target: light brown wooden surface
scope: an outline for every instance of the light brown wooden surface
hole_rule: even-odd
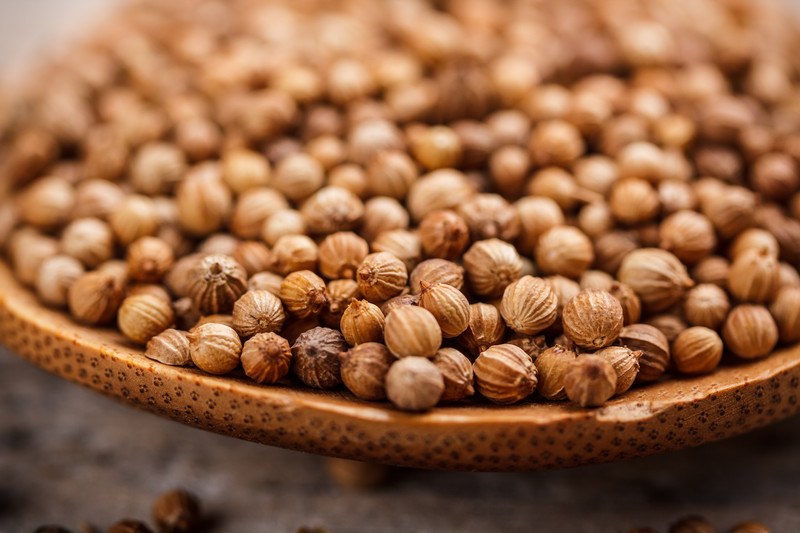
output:
[[[689,379],[675,379],[635,389],[597,409],[581,409],[566,403],[527,402],[509,407],[493,406],[483,402],[440,408],[424,414],[405,414],[388,405],[359,402],[344,391],[323,392],[279,386],[260,386],[241,378],[209,376],[193,369],[170,367],[149,360],[116,333],[79,326],[60,313],[42,307],[31,292],[20,286],[5,266],[0,264],[0,342],[45,370],[140,408],[200,428],[248,440],[314,453],[401,466],[458,470],[513,471],[555,468],[613,461],[688,447],[734,435],[786,418],[800,410],[797,396],[800,385],[800,347],[783,351],[755,363],[730,365],[711,375]]]

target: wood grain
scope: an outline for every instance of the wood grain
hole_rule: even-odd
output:
[[[478,401],[467,405],[443,407],[422,415],[403,414],[386,405],[360,402],[345,392],[322,392],[279,386],[263,387],[235,377],[213,377],[191,369],[171,367],[150,361],[115,332],[91,329],[76,324],[60,313],[43,308],[32,294],[17,283],[5,265],[0,265],[0,342],[43,369],[140,408],[203,429],[261,443],[320,454],[395,465],[454,470],[513,471],[545,469],[613,461],[689,447],[735,435],[798,413],[798,388],[800,384],[800,346],[780,351],[759,362],[728,366],[711,375],[692,379],[674,379],[630,391],[600,409],[584,410],[565,404],[532,402],[508,407],[490,406]]]

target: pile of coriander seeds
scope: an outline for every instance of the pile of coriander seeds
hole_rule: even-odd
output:
[[[139,0],[124,8],[62,55],[37,68],[22,88],[0,97],[0,242],[17,278],[49,306],[66,310],[77,323],[99,327],[113,326],[154,361],[247,378],[260,384],[348,390],[360,400],[389,401],[402,410],[419,411],[477,396],[498,404],[566,400],[596,407],[636,386],[680,375],[712,373],[722,362],[762,358],[800,338],[800,24],[782,3],[751,0],[380,1]]]

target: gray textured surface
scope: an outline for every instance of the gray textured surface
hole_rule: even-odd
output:
[[[691,513],[703,513],[723,530],[738,521],[753,518],[763,520],[777,532],[800,532],[800,420],[790,421],[740,438],[692,450],[620,464],[532,474],[469,474],[399,471],[392,485],[370,493],[340,490],[327,479],[320,458],[239,441],[188,428],[129,408],[48,375],[0,350],[0,533],[28,532],[48,521],[75,527],[84,520],[104,526],[123,516],[147,517],[153,497],[169,487],[184,486],[198,493],[219,522],[215,531],[240,533],[293,531],[300,525],[324,525],[333,532],[436,531],[564,531],[575,532],[624,531],[636,525],[651,525],[663,531],[674,518]],[[96,7],[109,5],[111,0],[0,0],[0,69],[19,62],[21,57],[50,45],[67,28],[76,29]]]
[[[724,529],[743,519],[760,518],[778,532],[800,532],[800,460],[800,420],[789,421],[739,438],[691,450],[614,465],[603,465],[563,471],[516,474],[490,474],[399,471],[393,483],[383,489],[365,492],[341,490],[326,477],[321,458],[239,441],[189,428],[124,406],[70,383],[63,382],[0,350],[0,533],[26,532],[45,522],[57,522],[74,527],[85,519],[104,526],[123,516],[147,517],[153,497],[172,486],[184,486],[198,493],[219,521],[215,531],[236,533],[267,532],[293,532],[300,525],[326,525],[333,533],[408,531],[508,532],[537,530],[578,532],[623,531],[637,525],[652,525],[664,532],[669,522],[684,514],[703,513]]]

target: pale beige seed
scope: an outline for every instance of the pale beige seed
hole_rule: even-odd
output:
[[[442,339],[442,332],[433,314],[425,309],[415,306],[400,306],[389,313],[385,320],[384,335],[387,348],[397,357],[433,357],[441,345]]]
[[[272,265],[272,270],[281,275],[286,276],[294,272],[304,270],[316,270],[318,259],[318,248],[315,242],[307,236],[303,235],[287,235],[278,239],[272,249],[273,262]]]
[[[778,293],[770,307],[770,311],[776,322],[779,332],[780,340],[785,343],[795,342],[800,340],[800,286],[788,286],[781,289]]]
[[[731,305],[727,293],[716,285],[710,284],[700,284],[690,290],[687,294],[683,304],[684,315],[687,321],[694,326],[700,326],[716,330],[724,321],[730,309]]]
[[[95,218],[82,218],[72,221],[62,232],[60,243],[64,253],[75,258],[88,267],[93,268],[112,258],[114,254],[115,237],[111,228],[107,223]]]
[[[623,311],[620,302],[606,291],[594,289],[581,290],[583,291],[566,303],[563,310],[563,321],[564,333],[576,344],[581,347],[591,349],[598,349],[612,344],[620,334],[623,326]]]
[[[360,232],[368,241],[374,241],[378,236],[384,232],[392,230],[403,230],[408,229],[410,222],[410,217],[408,213],[401,203],[396,199],[384,196],[380,196],[371,198],[365,202],[363,221],[361,227]]]
[[[275,246],[281,237],[292,235],[306,235],[307,229],[304,220],[300,212],[294,209],[282,209],[274,213],[265,220],[261,229],[261,237],[269,246]]]
[[[458,342],[474,357],[490,347],[500,342],[506,330],[506,325],[497,307],[484,303],[476,303],[470,305],[468,328],[457,338]]]
[[[575,352],[561,345],[557,345],[544,350],[535,358],[534,363],[538,372],[538,391],[541,396],[549,400],[563,400],[567,399],[565,388],[566,372],[569,365],[576,357]]]
[[[463,265],[471,288],[478,295],[488,297],[499,297],[511,283],[520,278],[522,269],[521,259],[514,246],[498,239],[489,239],[474,243],[464,255]]]
[[[444,381],[445,387],[444,391],[440,399],[441,402],[455,402],[474,395],[474,375],[472,363],[466,356],[459,351],[453,348],[440,348],[432,361],[437,367],[441,373]]]
[[[740,253],[732,263],[728,275],[728,289],[734,297],[742,302],[763,303],[770,301],[778,291],[780,280],[780,269],[779,262],[766,250],[757,250],[753,249]]]
[[[283,326],[286,318],[281,301],[277,296],[267,290],[249,290],[234,304],[232,313],[233,327],[241,337],[250,337],[259,333],[279,332]]]
[[[520,221],[520,236],[518,240],[518,245],[521,252],[527,255],[534,255],[540,237],[551,228],[562,225],[566,222],[560,206],[552,199],[539,196],[527,196],[517,201],[514,205]]]
[[[358,300],[354,299],[346,308],[342,315],[340,323],[340,329],[346,341],[352,346],[364,343],[373,342],[382,342],[384,335],[384,331],[385,319],[384,315],[378,306],[364,300]]]
[[[381,232],[371,243],[371,248],[373,252],[386,252],[391,254],[398,258],[406,265],[406,269],[410,271],[416,267],[422,257],[422,249],[421,240],[418,232],[405,229],[398,229]]]
[[[428,174],[415,181],[410,189],[406,200],[406,204],[412,217],[416,221],[422,220],[427,214],[437,210],[448,209],[453,209],[474,195],[476,191],[474,186],[463,173],[453,169],[438,169]]]
[[[565,378],[565,390],[568,398],[583,407],[597,407],[602,405],[615,394],[617,387],[617,374],[612,364],[604,358],[594,355],[583,355],[578,357],[568,365]]]
[[[301,270],[287,275],[281,284],[279,297],[287,313],[299,319],[308,318],[320,314],[326,305],[326,286],[323,280],[314,273],[308,270]]]
[[[528,335],[533,335],[542,331],[552,325],[557,318],[558,308],[557,298],[550,285],[543,279],[530,276],[525,276],[507,286],[501,301],[500,312],[507,325],[516,332]]]
[[[570,226],[559,226],[550,229],[541,235],[536,250],[536,264],[546,273],[562,275],[573,279],[578,277],[590,268],[594,260],[594,250],[590,239],[578,229]]]
[[[404,262],[387,252],[378,252],[366,256],[359,267],[356,276],[360,292],[369,302],[383,302],[401,293],[405,287],[408,279],[407,271]]]
[[[464,269],[459,265],[451,261],[436,258],[424,261],[418,264],[411,273],[409,284],[413,294],[419,294],[421,291],[421,285],[423,281],[431,284],[438,283],[444,283],[461,290],[464,284]]]
[[[207,323],[196,327],[193,331],[188,334],[190,354],[193,364],[207,373],[221,375],[229,373],[239,366],[242,346],[239,336],[231,327],[217,323]]]
[[[638,323],[641,315],[641,301],[634,291],[628,285],[614,281],[608,292],[618,300],[622,306],[624,326]]]
[[[76,259],[67,255],[55,255],[43,261],[38,271],[35,286],[37,294],[44,303],[56,307],[65,307],[67,304],[69,288],[85,271],[83,265]]]
[[[514,345],[503,344],[490,347],[481,353],[476,360],[473,366],[477,391],[482,395],[494,403],[505,405],[516,403],[530,396],[536,389],[538,380],[536,367],[530,357],[521,349]]]
[[[694,211],[686,210],[676,212],[663,220],[659,227],[660,247],[673,253],[682,261],[687,264],[694,264],[711,254],[717,246],[717,237],[712,223],[703,215]]]
[[[439,402],[445,389],[444,380],[437,366],[425,357],[405,357],[393,363],[386,376],[386,394],[389,400],[399,409],[411,411],[424,411],[432,408]]]
[[[233,207],[228,224],[231,233],[243,239],[256,239],[263,235],[265,223],[277,213],[291,209],[289,203],[281,193],[273,189],[265,187],[247,189],[239,195]]]
[[[639,359],[642,354],[627,347],[623,346],[611,346],[597,351],[593,354],[605,359],[612,364],[617,376],[617,383],[615,391],[615,395],[619,395],[629,390],[636,380],[640,368]]]
[[[379,401],[386,398],[386,376],[392,364],[397,360],[382,343],[375,342],[366,342],[353,347],[347,351],[339,353],[341,378],[345,386],[359,399],[370,401]]]
[[[358,197],[348,190],[332,186],[321,188],[303,203],[300,212],[310,233],[315,234],[328,234],[340,231],[346,231],[354,229],[360,222],[364,213],[364,205]]]
[[[469,325],[470,315],[470,306],[468,300],[461,291],[447,284],[428,284],[422,281],[421,285],[422,289],[419,299],[419,306],[431,312],[441,328],[443,337],[448,338],[456,337],[465,331]]]
[[[182,228],[193,235],[204,236],[219,230],[223,225],[231,211],[233,200],[230,190],[221,179],[219,166],[214,163],[205,163],[192,169],[178,186],[176,190],[176,203],[178,210],[178,219]]]
[[[751,228],[744,231],[738,235],[731,245],[728,254],[734,260],[746,251],[756,249],[754,250],[765,252],[774,257],[778,258],[780,254],[780,246],[775,236],[763,229],[757,228]]]
[[[645,382],[654,381],[663,375],[670,361],[670,343],[664,333],[652,325],[646,324],[633,324],[624,327],[618,339],[618,343],[631,349],[640,352],[638,381]]]
[[[672,358],[678,371],[684,374],[701,374],[710,372],[717,368],[721,360],[723,352],[723,343],[719,336],[714,330],[704,327],[691,327],[680,333],[672,345]]]
[[[516,209],[504,198],[497,194],[482,193],[474,196],[458,207],[458,212],[467,224],[473,241],[496,238],[512,243],[518,236],[520,232],[520,220]]]
[[[777,325],[767,309],[762,306],[749,304],[742,304],[733,308],[729,314],[723,327],[723,337],[727,348],[736,355],[745,359],[755,359],[768,356],[779,340],[779,334]]]
[[[174,251],[168,244],[159,238],[146,236],[136,240],[127,249],[126,259],[128,267],[129,277],[134,280],[147,283],[155,283],[160,281],[173,265],[174,259]]]
[[[640,298],[645,309],[651,312],[664,310],[680,301],[686,289],[692,287],[694,283],[689,277],[685,267],[676,256],[666,251],[652,248],[644,248],[629,253],[623,260],[618,273],[618,279],[632,288]]]
[[[357,269],[369,252],[369,245],[364,239],[351,232],[337,232],[326,237],[320,244],[318,250],[319,270],[322,275],[329,279],[355,279]]]
[[[144,354],[149,358],[164,364],[175,366],[188,366],[191,362],[188,337],[186,332],[175,329],[167,329],[148,340]]]
[[[68,304],[71,315],[79,321],[93,325],[99,325],[111,322],[116,315],[123,298],[124,281],[112,273],[99,270],[84,274],[80,277],[70,286],[68,294]]]
[[[119,309],[117,323],[120,330],[129,340],[139,344],[145,344],[153,337],[174,324],[174,314],[171,303],[151,294],[140,294],[125,298]]]

